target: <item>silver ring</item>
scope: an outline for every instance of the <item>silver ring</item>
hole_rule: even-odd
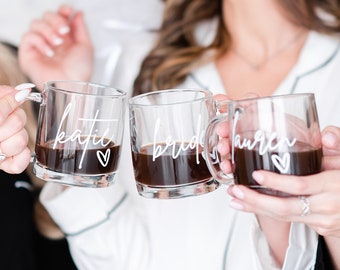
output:
[[[308,198],[304,196],[300,196],[297,198],[299,198],[302,204],[302,211],[301,216],[307,216],[311,214],[310,207],[310,202]]]

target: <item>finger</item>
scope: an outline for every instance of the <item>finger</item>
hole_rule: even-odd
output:
[[[230,129],[227,121],[223,121],[219,123],[218,124],[216,130],[217,135],[218,135],[223,138],[229,137],[230,133]]]
[[[333,192],[340,189],[340,171],[334,170],[329,170],[317,174],[306,176],[281,175],[274,173],[266,171],[257,171],[253,173],[253,177],[257,182],[263,186],[276,190],[284,192],[295,196],[306,195],[317,195],[325,193]]]
[[[221,156],[225,156],[230,154],[230,143],[228,138],[223,138],[219,140],[218,145],[218,151]]]
[[[49,23],[43,20],[34,20],[31,25],[31,32],[36,35],[40,36],[48,45],[52,47],[61,45],[64,41],[63,37],[60,34],[58,29],[55,29],[54,25],[52,25]]]
[[[339,202],[339,198],[336,193],[333,193],[325,193],[319,194],[315,196],[311,196],[307,197],[309,202],[309,214],[305,216],[301,215],[297,215],[292,221],[297,222],[302,222],[316,229],[320,234],[325,235],[329,232],[340,229],[340,223]],[[303,212],[304,203],[301,201],[295,204],[300,207],[300,211]]]
[[[31,155],[30,150],[26,147],[24,150],[17,155],[16,156],[8,157],[4,160],[0,162],[0,169],[7,172],[7,173],[14,174],[18,174],[25,170],[28,165],[30,161]]]
[[[321,136],[322,134],[323,154],[326,155],[339,155],[340,153],[340,129],[336,127],[332,126],[328,126],[322,131]]]
[[[216,100],[216,104],[217,110],[219,113],[227,113],[228,111],[229,105],[230,107],[231,101],[229,100]]]
[[[5,85],[0,85],[0,99],[5,96],[13,92],[13,87],[12,87]]]
[[[327,172],[306,176],[284,175],[275,173],[268,171],[262,171],[254,171],[252,176],[256,182],[265,187],[280,191],[297,196],[300,195],[306,195],[315,194],[321,192],[325,185],[327,180],[328,176],[322,174]]]
[[[237,210],[268,216],[275,219],[285,221],[303,223],[315,229],[320,235],[335,235],[340,228],[340,212],[338,212],[340,200],[336,193],[324,193],[313,196],[307,196],[303,199],[296,197],[281,198],[262,194],[239,185],[237,186],[233,185],[228,188],[228,192],[233,198],[230,202],[230,206]]]
[[[7,157],[9,157],[17,155],[23,151],[27,146],[28,142],[28,135],[26,130],[25,129],[21,129],[21,130],[13,135],[9,138],[3,141],[1,141],[0,145],[0,149],[3,154]]]
[[[251,212],[259,215],[263,215],[271,217],[279,220],[286,221],[290,221],[302,212],[299,206],[295,197],[288,198],[284,198],[267,195],[265,195],[241,185],[232,185],[227,189],[228,193],[234,198],[230,202],[230,206],[236,210],[240,210],[246,212]]]
[[[71,24],[73,32],[73,36],[74,40],[78,43],[84,44],[91,44],[91,41],[87,26],[86,25],[82,12],[76,12],[71,22]]]
[[[75,11],[73,7],[69,5],[63,4],[63,6],[62,4],[58,10],[58,13],[66,18],[70,18]]]
[[[55,13],[46,13],[43,18],[52,25],[55,30],[57,30],[60,35],[65,35],[71,32],[76,42],[84,43],[84,42],[88,43],[90,40],[90,36],[88,31],[83,17],[83,13],[79,11],[75,11],[72,6],[66,5],[62,5],[59,9],[57,14]]]
[[[221,161],[220,164],[220,169],[224,172],[222,173],[228,174],[232,173],[232,165],[230,160],[224,159],[226,160]]]
[[[322,164],[323,170],[339,170],[340,168],[340,155],[335,155],[333,156],[325,156],[324,155]]]
[[[14,90],[16,89],[6,86],[1,86],[1,92],[3,91],[7,93],[6,95],[1,97],[0,100],[0,125],[4,123],[7,119],[10,114],[19,107],[22,103],[28,96],[30,94],[31,88],[34,84],[22,84],[18,86],[17,86],[19,90]]]
[[[302,202],[302,198],[294,196],[292,197],[277,197],[263,194],[240,185],[228,187],[228,192],[233,198],[230,203],[230,206],[237,210],[254,213],[260,215],[267,216],[278,220],[292,222],[302,222],[309,225],[320,226],[317,216],[320,216],[315,212],[311,212],[313,202],[311,202],[310,197],[305,196]]]
[[[231,99],[227,96],[229,95],[221,94],[218,94],[214,95],[213,99],[216,101],[224,101],[229,100]]]
[[[63,16],[59,14],[61,13],[50,12],[46,12],[43,16],[43,20],[56,32],[60,35],[66,35],[71,32],[70,23],[70,16]]]
[[[19,108],[17,108],[14,112],[10,114],[0,127],[0,142],[2,142],[6,140],[16,133],[23,129],[26,123],[27,119],[26,115],[23,109]]]
[[[26,59],[27,54],[32,53],[37,53],[44,56],[49,57],[53,57],[55,53],[53,49],[49,44],[45,38],[34,32],[28,32],[23,35],[21,44],[19,48],[19,60],[24,59]],[[20,63],[22,68],[27,63]]]

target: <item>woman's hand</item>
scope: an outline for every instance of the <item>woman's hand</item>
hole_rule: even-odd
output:
[[[39,19],[33,21],[28,32],[24,34],[19,49],[19,62],[22,69],[31,80],[41,89],[45,81],[52,80],[81,80],[86,81],[90,80],[93,68],[93,47],[84,21],[83,14],[68,6],[61,6],[57,12],[47,12]]]
[[[25,99],[29,93],[29,89],[26,88],[20,91],[16,90],[11,87],[5,86],[0,86],[0,169],[13,174],[21,173],[26,168],[29,163],[31,153],[27,146],[28,142],[28,135],[24,127],[26,123],[26,113],[19,107]]]
[[[333,236],[340,237],[340,137],[340,128],[328,127],[322,133],[323,150],[324,156],[323,163],[324,171],[318,174],[307,176],[300,176],[282,175],[266,171],[257,171],[253,173],[254,179],[260,184],[267,187],[294,195],[293,197],[285,198],[264,195],[240,185],[233,185],[228,188],[228,192],[233,198],[231,202],[231,206],[236,209],[270,217],[278,220],[294,222],[302,222],[314,229],[319,234],[325,236]]]

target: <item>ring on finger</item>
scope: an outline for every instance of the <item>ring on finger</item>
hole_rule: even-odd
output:
[[[302,209],[301,216],[307,216],[311,214],[310,206],[310,202],[308,198],[304,196],[300,196],[297,198],[299,198],[302,204]]]

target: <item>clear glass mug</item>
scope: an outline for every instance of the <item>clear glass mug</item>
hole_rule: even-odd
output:
[[[226,184],[233,183],[245,185],[262,193],[279,196],[290,196],[260,185],[251,177],[254,170],[267,170],[282,174],[300,175],[308,175],[317,173],[321,171],[322,153],[321,137],[317,111],[314,94],[307,93],[303,94],[282,95],[233,101],[223,101],[218,104],[218,110],[222,112],[211,121],[206,131],[204,152],[206,157],[207,164],[213,176],[219,181]],[[217,149],[218,144],[221,138],[217,131],[220,125],[227,125],[229,133],[229,139],[230,155],[226,157],[221,157]],[[219,166],[222,160],[230,160],[233,170],[233,174],[225,174]]]
[[[205,130],[209,122],[215,115],[215,108],[211,92],[205,90],[189,89],[171,89],[152,92],[133,97],[129,101],[130,127],[131,151],[137,188],[140,195],[149,198],[178,198],[203,194],[213,191],[219,186],[218,182],[211,176],[203,156],[203,147]]]
[[[113,183],[118,169],[124,125],[124,116],[126,108],[126,94],[122,91],[107,86],[91,83],[75,81],[50,81],[45,83],[43,94],[32,93],[30,99],[41,102],[40,106],[33,169],[34,174],[43,180],[56,182],[62,184],[89,187],[105,187]]]

